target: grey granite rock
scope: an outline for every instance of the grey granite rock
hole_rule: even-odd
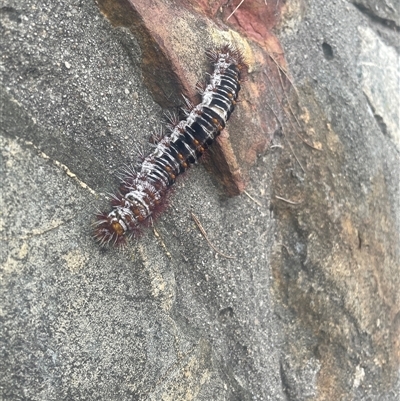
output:
[[[255,164],[247,191],[257,202],[244,195],[228,200],[201,164],[190,170],[190,178],[179,181],[170,206],[154,227],[123,251],[100,249],[91,238],[90,225],[94,208],[107,206],[104,194],[116,186],[115,172],[135,158],[135,145],[145,144],[152,129],[160,122],[161,110],[143,85],[139,68],[141,55],[135,38],[125,29],[113,28],[92,2],[4,1],[1,10],[1,242],[1,399],[8,400],[398,400],[400,390],[399,367],[400,354],[399,247],[400,218],[399,187],[398,112],[387,108],[388,99],[395,101],[398,52],[391,39],[398,31],[378,39],[377,23],[349,2],[310,1],[296,8],[301,2],[287,2],[296,12],[282,23],[280,33],[299,98],[292,93],[293,107],[304,129],[300,134],[322,150],[312,149],[285,125],[285,139],[277,134],[271,149]],[[211,250],[189,216],[195,212],[216,247],[236,259],[226,259]],[[386,65],[375,81],[377,58],[369,44],[375,43]],[[388,85],[377,92],[377,82]],[[294,201],[291,205],[275,196]]]
[[[400,97],[399,55],[394,49],[386,45],[374,32],[371,28],[367,28],[360,26],[359,30],[361,41],[361,50],[359,58],[358,67],[360,74],[363,91],[368,100],[372,112],[380,127],[382,132],[390,137],[398,151],[400,152],[400,123],[399,119]]]

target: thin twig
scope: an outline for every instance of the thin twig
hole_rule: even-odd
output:
[[[275,198],[276,198],[290,204],[295,205],[301,204],[304,201],[295,202],[284,198],[276,195]]]
[[[301,168],[304,173],[305,171],[305,170],[297,157],[290,142],[286,137],[285,135],[284,137],[286,140],[296,160]]]
[[[284,127],[281,121],[271,106],[267,103],[267,105],[270,109],[279,123],[282,129],[282,133],[285,135],[283,135],[287,142],[296,160],[304,173],[305,171],[302,165],[296,155],[291,145],[284,132]],[[270,80],[271,84],[273,83]],[[277,144],[276,146],[278,146]]]
[[[282,108],[289,122],[297,136],[299,137],[302,142],[313,149],[321,151],[320,150],[322,149],[319,149],[310,144],[305,140],[303,138],[299,133],[295,125],[294,125],[285,108],[282,101],[281,102],[271,80],[268,75],[267,73],[266,76],[270,83],[278,103]],[[295,117],[288,98],[287,98],[286,94],[281,77],[280,70],[278,69],[281,86],[286,100],[289,105],[289,107],[297,123],[300,125],[300,124],[296,117]],[[295,155],[296,159],[298,158]],[[283,128],[282,124],[281,125]]]
[[[318,151],[322,151],[322,149],[320,149],[311,144],[302,137],[292,122],[290,118],[288,118],[289,121],[296,134],[303,143],[309,147],[313,149]],[[290,103],[289,106],[290,108]],[[286,115],[286,110],[285,113]],[[292,112],[293,114],[293,111]]]
[[[291,79],[286,71],[277,61],[269,52],[268,54],[270,58],[271,58],[278,68],[278,70],[282,71],[283,73],[286,77],[294,89],[297,95],[299,96],[297,89],[293,83]]]
[[[231,16],[235,13],[242,4],[244,1],[245,0],[241,0],[241,1],[238,5],[233,11],[227,18],[227,22],[229,20]]]
[[[274,115],[279,124],[282,128],[283,130],[283,126],[282,122],[277,115],[269,103],[267,103],[267,105],[270,109]]]
[[[262,207],[262,204],[257,200],[252,197],[248,192],[244,190],[243,192],[254,202],[258,205]]]
[[[301,128],[301,125],[294,112],[292,108],[291,103],[288,98],[283,84],[281,72],[282,71],[294,89],[297,95],[298,96],[299,96],[295,87],[285,71],[280,67],[271,55],[270,54],[271,59],[273,59],[276,64],[277,64],[280,83],[283,91],[284,96],[289,107],[291,114],[300,128]],[[285,109],[282,102],[280,102],[278,98],[274,88],[273,88],[278,101],[282,107],[286,116],[287,116],[288,120],[294,131],[301,141],[305,144],[311,148],[315,150],[321,151],[322,150],[318,148],[307,142],[300,134],[297,129],[292,122],[291,119]],[[271,80],[268,78],[271,84],[272,84]]]
[[[216,252],[222,256],[229,259],[235,259],[235,257],[230,256],[226,255],[221,252],[212,244],[208,238],[206,233],[199,220],[191,211],[191,215],[193,220],[196,224],[202,234],[208,243],[211,248]]]
[[[299,127],[301,128],[301,125],[293,111],[291,107],[291,104],[287,96],[287,94],[285,90],[282,78],[281,71],[278,67],[278,72],[281,85],[283,92],[288,104],[293,116],[295,119]],[[289,80],[290,84],[291,82],[292,87],[294,87],[291,81]],[[285,75],[287,79],[288,79],[287,75]]]
[[[282,243],[278,243],[275,245],[278,245],[284,248],[291,257],[292,255],[292,253],[291,253],[286,245]]]
[[[291,103],[288,98],[286,92],[284,88],[281,74],[279,69],[278,68],[279,77],[282,89],[291,114],[300,128],[301,128],[301,125],[292,108]],[[321,151],[322,150],[318,148],[311,144],[302,137],[297,129],[294,125],[289,117],[289,116],[282,104],[285,113],[288,118],[289,122],[296,134],[304,144],[315,150]]]

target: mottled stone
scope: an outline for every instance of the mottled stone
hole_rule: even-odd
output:
[[[359,59],[359,67],[363,90],[368,100],[371,110],[375,117],[383,133],[391,138],[400,153],[400,118],[399,114],[400,106],[400,65],[399,56],[395,50],[385,44],[373,30],[369,28],[359,27],[361,42],[361,51]]]
[[[0,14],[0,32],[2,40],[0,139],[0,241],[0,263],[2,307],[0,375],[1,398],[5,400],[267,400],[347,400],[396,401],[400,398],[399,201],[399,153],[392,136],[383,134],[376,112],[387,122],[391,115],[384,100],[394,89],[384,73],[386,89],[377,92],[359,66],[373,47],[386,59],[384,71],[390,70],[392,47],[397,53],[398,31],[347,2],[289,0],[282,8],[283,20],[274,29],[284,46],[291,83],[277,68],[260,41],[251,38],[246,14],[256,2],[245,1],[228,22],[222,18],[240,2],[194,2],[148,1],[148,14],[125,8],[127,1],[101,2],[101,13],[95,2],[55,2],[6,0]],[[103,193],[116,190],[115,171],[135,160],[135,145],[145,144],[163,116],[159,101],[165,88],[165,104],[178,104],[180,90],[192,91],[196,79],[205,69],[204,48],[234,37],[249,56],[251,70],[228,130],[221,137],[222,159],[216,164],[238,177],[230,182],[239,193],[248,176],[247,192],[233,198],[221,197],[222,189],[202,165],[196,166],[177,185],[169,207],[154,227],[122,251],[100,250],[92,239],[90,225],[94,209],[108,205]],[[190,217],[192,211],[199,219],[212,245],[233,259],[226,259],[212,250]],[[283,67],[282,55],[269,54]],[[169,12],[160,18],[158,7]]]
[[[383,134],[377,115],[396,132],[398,85],[398,55],[394,49],[380,42],[374,32],[375,26],[363,27],[366,21],[356,8],[314,1],[295,24],[286,24],[283,38],[285,53],[294,76],[297,92],[292,99],[298,105],[295,111],[303,127],[295,129],[292,125],[285,129],[292,146],[284,152],[273,174],[273,192],[280,197],[273,200],[273,207],[278,224],[279,247],[272,264],[276,297],[280,300],[280,315],[286,327],[286,349],[290,356],[282,359],[282,374],[288,399],[337,400],[395,400],[399,397],[400,331],[399,262],[400,258],[399,171],[399,153],[396,147],[397,135]],[[306,372],[311,360],[314,374],[315,394],[307,385]],[[305,144],[310,142],[320,144],[317,150]]]
[[[400,11],[398,2],[394,0],[352,0],[352,4],[353,3],[362,10],[367,13],[378,21],[385,23],[390,26],[395,26],[400,27]]]

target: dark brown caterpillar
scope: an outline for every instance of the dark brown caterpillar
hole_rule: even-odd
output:
[[[142,226],[150,225],[160,212],[165,208],[168,191],[178,176],[184,172],[201,157],[224,127],[235,107],[240,89],[240,82],[248,68],[240,51],[228,45],[205,53],[214,65],[214,70],[207,85],[197,85],[197,89],[202,97],[202,102],[195,106],[185,99],[186,106],[183,110],[186,118],[180,121],[173,121],[169,124],[170,132],[165,136],[159,134],[152,137],[156,142],[154,151],[144,158],[137,171],[128,171],[124,174],[118,194],[112,197],[112,210],[107,213],[98,213],[94,233],[95,239],[103,246],[110,244],[119,246],[125,244],[126,237],[137,237]]]

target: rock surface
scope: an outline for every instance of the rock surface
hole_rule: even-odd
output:
[[[1,74],[1,274],[2,310],[0,371],[1,398],[7,400],[376,400],[394,401],[400,398],[400,240],[399,57],[398,10],[387,1],[327,2],[321,0],[276,2],[278,17],[265,22],[275,35],[256,27],[265,15],[260,2],[245,2],[227,22],[237,3],[224,10],[224,2],[148,2],[177,9],[177,19],[166,44],[163,36],[146,35],[169,62],[159,74],[175,78],[157,86],[148,75],[152,65],[137,29],[116,22],[104,10],[104,2],[49,2],[4,0],[0,16],[2,57]],[[176,107],[180,91],[190,91],[206,65],[204,49],[225,39],[237,40],[253,59],[248,81],[221,148],[223,162],[229,153],[236,164],[222,173],[209,173],[203,165],[196,166],[178,183],[170,206],[155,226],[123,251],[99,249],[91,238],[90,223],[94,209],[108,205],[103,195],[117,187],[115,173],[135,159],[135,146],[145,143],[162,116],[160,88]],[[271,45],[282,47],[294,87],[267,56]],[[210,248],[190,216],[191,211],[199,218],[210,240],[220,251],[236,259],[226,259]],[[247,184],[246,193],[229,199],[220,183],[230,176],[240,192]],[[170,48],[185,49],[189,40],[194,48],[174,60]],[[259,103],[269,87],[278,90],[281,79],[285,91],[265,95],[263,105]],[[219,166],[217,150],[210,163]],[[169,24],[159,21],[168,34]],[[117,0],[113,7],[127,4]],[[282,54],[278,62],[285,68]]]

